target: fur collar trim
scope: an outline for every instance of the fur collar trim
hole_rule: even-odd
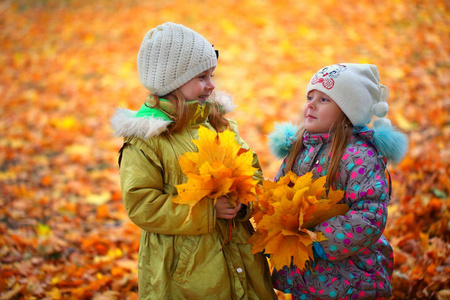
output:
[[[117,108],[116,111],[110,120],[111,124],[116,136],[127,137],[135,137],[147,139],[157,136],[166,131],[169,125],[172,121],[165,119],[150,117],[136,117],[137,111],[121,108]],[[232,97],[228,94],[224,92],[218,92],[212,101],[220,106],[220,113],[224,115],[233,111],[237,107],[233,103]]]
[[[370,141],[387,160],[394,163],[399,163],[404,157],[408,148],[408,141],[407,136],[390,126],[382,126],[378,127],[375,127],[373,131],[373,135],[368,135],[374,138]],[[273,132],[268,135],[269,141],[269,146],[272,153],[278,158],[282,159],[288,155],[291,146],[297,138],[297,133],[300,129],[298,126],[291,123],[284,123],[282,124],[275,124],[275,128]],[[360,130],[372,130],[366,127]]]

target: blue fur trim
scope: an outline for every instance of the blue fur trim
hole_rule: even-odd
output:
[[[287,123],[279,124],[275,123],[275,130],[268,135],[269,141],[269,146],[272,153],[278,158],[282,159],[288,154],[290,146],[294,142],[296,138],[296,134],[300,128],[292,123]]]
[[[389,126],[388,127],[382,126],[384,127],[374,127],[374,139],[375,145],[379,152],[389,161],[395,163],[399,163],[404,157],[406,153],[408,146],[408,140],[405,134],[402,133]]]

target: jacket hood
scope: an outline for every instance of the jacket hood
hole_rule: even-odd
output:
[[[157,136],[166,131],[169,125],[173,122],[165,109],[169,109],[170,104],[161,102],[164,104],[157,108],[148,107],[144,104],[139,111],[135,111],[123,108],[116,108],[116,111],[110,121],[113,129],[116,136],[127,137],[135,137],[147,139]],[[233,111],[236,107],[233,103],[232,97],[228,94],[224,92],[220,92],[215,95],[213,100],[207,102],[212,102],[219,106],[219,112],[223,115]],[[189,104],[199,106],[198,101],[193,101]],[[205,102],[205,106],[209,103]]]
[[[359,136],[373,144],[380,153],[389,161],[395,163],[399,163],[405,156],[408,146],[408,141],[407,136],[390,126],[381,126],[370,129],[367,127],[356,127],[353,134]],[[277,124],[276,122],[274,131],[268,135],[269,141],[269,146],[272,153],[278,158],[282,159],[288,155],[290,147],[297,138],[300,127],[291,123],[287,123]]]

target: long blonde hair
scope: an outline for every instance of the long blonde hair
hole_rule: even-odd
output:
[[[328,166],[327,172],[326,185],[327,189],[331,188],[336,189],[338,175],[341,160],[345,150],[350,141],[353,131],[353,127],[348,117],[344,113],[338,122],[337,120],[336,126],[332,126],[334,130],[333,134],[327,162]],[[306,131],[303,127],[296,133],[296,141],[291,147],[286,163],[285,172],[291,171],[295,161],[303,146],[303,136]]]
[[[178,89],[169,94],[161,97],[171,102],[175,109],[175,113],[169,116],[173,122],[168,129],[168,133],[171,134],[179,132],[189,123],[189,117],[185,98]],[[210,123],[216,131],[221,132],[228,128],[229,124],[228,120],[219,112],[219,106],[215,101],[212,109],[208,118]],[[154,105],[149,107],[158,107],[160,103],[160,97],[152,94],[150,96]]]

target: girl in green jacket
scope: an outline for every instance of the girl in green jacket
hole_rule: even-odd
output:
[[[201,125],[218,132],[228,128],[236,133],[236,139],[245,148],[249,148],[238,136],[236,123],[225,118],[224,114],[234,109],[231,98],[224,95],[213,98],[212,93],[215,87],[212,78],[217,62],[218,53],[206,39],[194,31],[182,25],[171,23],[164,23],[149,31],[143,40],[137,58],[138,71],[141,82],[152,94],[137,112],[120,108],[110,121],[116,133],[125,139],[119,158],[121,187],[126,210],[131,220],[142,229],[138,265],[139,299],[277,299],[271,284],[267,261],[262,254],[251,255],[251,245],[247,243],[253,229],[250,222],[251,206],[230,207],[225,197],[218,198],[215,205],[212,199],[202,199],[203,205],[195,205],[188,221],[183,224],[189,213],[189,206],[175,203],[171,200],[177,193],[175,186],[186,182],[187,178],[182,172],[178,159],[183,153],[197,151],[191,140],[198,138],[198,130]],[[232,218],[236,224],[229,240],[227,222]],[[253,164],[260,170],[258,160],[255,154]],[[254,175],[255,179],[263,179],[260,171]]]

